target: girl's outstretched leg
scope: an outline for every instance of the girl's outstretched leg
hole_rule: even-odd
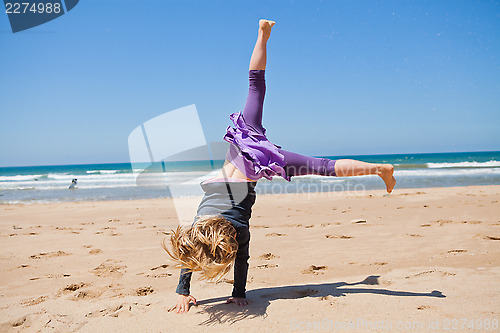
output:
[[[387,189],[387,193],[391,193],[396,183],[396,180],[393,175],[394,167],[390,164],[382,164],[368,163],[356,160],[348,159],[337,160],[335,167],[335,172],[338,177],[358,176],[365,175],[377,175],[381,177],[385,184]]]
[[[271,28],[274,26],[275,22],[273,21],[261,19],[259,22],[259,26],[258,37],[250,61],[249,70],[265,70],[266,68],[267,52],[266,45],[271,33]]]
[[[284,155],[286,163],[285,170],[288,176],[297,176],[311,174],[326,176],[335,176],[342,177],[368,175],[377,175],[381,177],[385,184],[388,192],[391,193],[396,183],[393,173],[394,169],[392,165],[388,164],[376,164],[347,159],[333,160],[322,158],[318,158],[310,157],[287,151],[280,149],[279,151]]]
[[[271,33],[271,29],[275,22],[267,20],[260,20],[257,40],[254,47],[250,61],[249,72],[249,91],[247,100],[244,108],[241,114],[247,126],[256,132],[265,135],[265,130],[262,126],[262,118],[264,98],[266,90],[265,77],[265,73],[267,53],[266,45]],[[238,153],[233,145],[231,145],[223,168],[216,178],[226,178],[230,177],[251,180],[239,169],[234,166],[235,157]]]
[[[242,113],[243,117],[245,120],[246,124],[256,131],[264,134],[264,130],[262,126],[262,118],[264,98],[266,90],[265,79],[265,74],[267,55],[266,45],[271,33],[271,29],[275,22],[267,20],[260,20],[259,23],[258,37],[252,53],[249,68],[249,91],[246,103]]]

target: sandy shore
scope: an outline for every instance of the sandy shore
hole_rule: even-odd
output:
[[[249,306],[240,308],[233,304],[222,304],[232,289],[231,274],[218,284],[200,281],[195,273],[191,289],[200,304],[184,316],[165,311],[174,302],[179,270],[175,269],[160,246],[162,238],[178,225],[171,199],[151,200],[18,205],[0,205],[1,269],[0,282],[0,331],[54,331],[108,332],[121,331],[152,332],[244,330],[258,332],[303,330],[342,331],[401,331],[434,332],[448,329],[452,331],[500,331],[500,186],[396,190],[390,197],[379,191],[369,191],[362,194],[342,193],[263,195],[258,197],[250,223],[252,236],[248,290]]]

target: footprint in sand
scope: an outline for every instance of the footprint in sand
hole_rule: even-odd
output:
[[[485,235],[484,238],[490,240],[500,240],[500,237],[497,237]]]
[[[306,269],[302,271],[302,274],[315,274],[313,275],[323,274],[322,270],[323,271],[327,269],[327,266],[321,266],[311,265]]]
[[[262,225],[252,225],[251,228],[263,228],[268,229],[269,227],[270,226]]]
[[[418,306],[417,309],[418,310],[422,310],[431,309],[431,307],[426,305],[420,305],[422,306]]]
[[[440,227],[446,224],[453,223],[453,221],[451,220],[438,220],[436,221],[430,221],[430,223],[438,223]]]
[[[407,279],[415,277],[424,275],[433,273],[436,271],[434,270],[427,270],[429,271],[425,271],[411,275],[404,277]]]
[[[467,250],[461,249],[453,249],[455,250],[450,250],[446,252],[448,253],[463,253],[467,252]]]
[[[163,270],[169,267],[169,265],[165,264],[151,268],[150,270],[153,271],[161,271],[158,273],[154,274],[150,274],[146,272],[137,273],[136,275],[142,275],[145,277],[159,278],[166,277],[174,275],[173,274],[169,272],[160,272]]]
[[[134,303],[121,303],[117,304],[91,312],[85,315],[85,317],[98,317],[109,316],[113,317],[130,316],[140,315],[149,310],[151,305],[151,303],[132,302]]]
[[[63,251],[56,251],[54,252],[45,252],[30,256],[29,258],[32,259],[38,259],[63,256],[72,255],[69,253],[67,253]]]
[[[373,262],[375,263],[371,263],[370,265],[374,265],[383,266],[388,264],[388,262]]]
[[[339,222],[330,222],[328,223],[323,223],[319,225],[322,227],[326,227],[332,225],[341,225],[341,223]]]
[[[275,268],[279,266],[276,264],[262,264],[255,267],[258,269],[260,269]]]
[[[286,234],[282,233],[268,233],[270,234],[266,234],[266,236],[275,236],[277,237],[286,236]]]
[[[69,300],[76,301],[85,301],[90,300],[101,297],[101,295],[106,294],[105,297],[106,299],[113,298],[117,298],[124,297],[123,289],[122,285],[118,284],[112,284],[94,287],[90,287],[89,284],[81,283],[67,286],[70,290],[62,290],[62,293],[70,293],[71,289],[75,289],[72,296]],[[135,293],[132,294],[135,295]]]
[[[128,267],[124,265],[120,265],[121,262],[112,259],[108,259],[108,260],[92,270],[93,273],[95,274],[99,277],[116,276],[122,276],[123,274],[122,270],[126,269]]]
[[[93,255],[98,254],[104,252],[100,249],[96,248],[97,249],[93,249],[89,251],[89,254]]]
[[[137,275],[144,275],[144,277],[160,278],[165,277],[172,276],[172,273],[168,272],[161,272],[164,270],[168,268],[169,266],[166,264],[162,264],[164,265],[156,266],[150,269],[152,271],[159,271],[155,274],[150,274],[147,272],[137,273]]]
[[[467,224],[480,224],[483,222],[481,221],[473,220],[471,221],[463,221],[460,223]]]
[[[154,293],[154,289],[150,286],[144,286],[146,287],[141,287],[137,289],[134,291],[137,296],[145,296]]]
[[[101,296],[104,292],[105,291],[98,290],[94,290],[88,289],[90,290],[82,290],[78,292],[72,297],[70,299],[74,301],[88,300],[97,298]]]
[[[33,277],[29,279],[30,281],[39,280],[45,278],[49,279],[56,278],[62,278],[60,277],[66,278],[72,276],[69,274],[50,274],[40,277]]]
[[[43,295],[33,299],[30,299],[21,303],[21,306],[26,307],[36,305],[41,303],[47,300],[48,298],[48,296],[43,296]]]
[[[75,283],[69,284],[65,287],[61,289],[54,294],[55,297],[60,297],[66,294],[72,293],[85,287],[89,287],[87,286],[91,285],[83,282],[79,282],[81,283]]]
[[[5,332],[3,331],[7,331],[10,329],[15,328],[19,329],[22,328],[26,328],[30,327],[32,323],[32,319],[35,315],[36,314],[31,314],[29,315],[24,316],[14,319],[13,319],[0,325],[0,331]]]
[[[67,285],[66,287],[61,290],[64,292],[73,292],[86,286],[88,286],[89,285],[83,282],[79,282],[81,283],[75,283]]]
[[[267,254],[264,254],[258,257],[258,259],[265,260],[270,260],[276,258],[277,258],[274,254],[270,253],[265,253]]]
[[[448,276],[456,276],[456,274],[454,273],[443,271],[437,271],[433,269],[431,270],[429,270],[418,273],[404,277],[407,279],[408,279],[425,275],[435,273],[441,273],[439,274],[443,277]]]
[[[80,223],[80,225],[93,225],[96,223],[92,222],[84,222]]]
[[[327,301],[329,306],[333,306],[337,305],[335,301],[335,298],[331,295],[327,295],[329,296],[323,296],[319,298],[319,301],[323,302]]]
[[[105,228],[101,228],[101,230],[106,230],[106,235],[109,236],[118,236],[123,234],[117,233],[115,230],[117,229],[114,227],[103,227]],[[103,231],[98,231],[100,232],[95,232],[98,233],[103,234]]]
[[[151,278],[162,278],[169,277],[173,275],[173,273],[169,272],[160,273],[154,274],[149,274],[142,272],[143,273],[138,273],[135,275],[143,275],[144,277]]]
[[[336,235],[328,234],[324,236],[328,239],[351,239],[354,237],[350,236],[342,235]]]

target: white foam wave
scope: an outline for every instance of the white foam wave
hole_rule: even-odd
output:
[[[120,171],[118,170],[100,170],[98,171],[102,174],[114,174]]]
[[[394,172],[395,176],[430,176],[434,177],[438,176],[442,177],[449,176],[449,177],[456,176],[473,176],[477,175],[486,176],[490,175],[492,176],[496,176],[500,175],[500,168],[493,168],[471,169],[449,169],[438,168],[434,169],[429,169],[407,170],[397,170]]]
[[[43,176],[41,175],[17,175],[13,176],[2,176],[0,177],[0,181],[7,181],[5,182],[12,181],[21,181],[34,180],[39,178]]]
[[[75,176],[70,174],[64,173],[54,173],[56,174],[49,173],[47,177],[49,178],[56,179],[64,180],[69,179],[71,182],[71,179],[76,178],[78,178]]]
[[[500,161],[496,161],[492,160],[491,161],[483,162],[476,162],[474,161],[470,162],[440,163],[427,163],[427,167],[430,168],[491,168],[500,167]]]
[[[89,170],[85,172],[88,174],[114,174],[119,172],[121,170]]]

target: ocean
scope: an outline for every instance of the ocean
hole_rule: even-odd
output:
[[[211,163],[205,162],[170,162],[149,167],[132,169],[131,163],[7,167],[0,167],[0,204],[75,201],[123,200],[177,197],[199,195],[200,191],[199,183],[215,175],[224,162],[222,160]],[[376,163],[390,163],[394,165],[397,182],[395,190],[410,188],[446,187],[480,185],[500,185],[500,151],[492,152],[476,152],[376,155],[340,156],[320,156],[332,159],[349,158]],[[366,176],[341,178],[310,175],[294,177],[290,183],[278,177],[271,181],[265,179],[259,180],[256,190],[258,194],[272,194],[318,192],[360,191],[378,189],[384,189],[384,183],[376,176]],[[68,188],[75,177],[78,183],[73,190]],[[138,177],[145,170],[153,170]]]

